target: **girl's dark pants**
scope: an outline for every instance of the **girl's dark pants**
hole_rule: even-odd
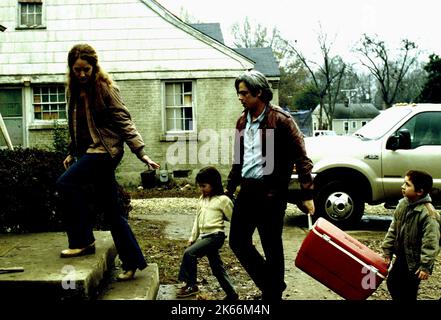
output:
[[[185,250],[179,272],[178,279],[187,283],[188,285],[192,286],[196,284],[197,274],[197,259],[207,255],[213,275],[217,278],[220,285],[225,292],[227,296],[232,296],[235,294],[235,290],[225,269],[219,254],[219,250],[222,246],[225,240],[225,234],[222,232],[212,234],[208,235],[197,241],[190,246]]]
[[[93,228],[94,214],[90,202],[98,200],[102,202],[105,218],[110,225],[110,230],[124,270],[144,269],[147,265],[141,250],[124,214],[123,207],[118,195],[117,183],[115,177],[115,170],[121,158],[113,159],[107,154],[85,154],[69,167],[60,177],[57,182],[57,186],[64,213],[64,220],[68,237],[69,248],[83,248],[94,242]],[[91,185],[94,192],[91,192]]]

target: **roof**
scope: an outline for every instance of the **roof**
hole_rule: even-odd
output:
[[[280,77],[280,72],[278,63],[270,46],[265,48],[234,48],[235,51],[248,58],[255,62],[254,69],[258,70],[268,77]],[[224,44],[224,40],[221,28],[220,23],[199,23],[195,24],[190,24],[190,26],[218,41]]]
[[[342,103],[336,103],[334,113],[333,119],[371,119],[377,116],[380,112],[373,104],[369,103],[355,103],[348,106]],[[315,109],[318,110],[318,107]]]
[[[278,63],[275,57],[271,47],[267,47],[265,48],[235,48],[234,50],[246,57],[252,60],[256,63],[254,69],[262,72],[265,76],[270,77],[280,77],[280,72]]]
[[[224,44],[224,40],[220,25],[220,23],[198,23],[196,24],[190,24],[192,27],[207,35],[221,43]]]

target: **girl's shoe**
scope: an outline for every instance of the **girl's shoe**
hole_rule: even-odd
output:
[[[87,247],[75,249],[66,249],[61,251],[60,256],[62,258],[69,258],[82,256],[86,255],[93,254],[96,252],[95,246],[95,242],[93,242],[93,243],[87,246]]]
[[[128,270],[121,273],[117,276],[117,280],[120,281],[128,281],[134,279],[135,274],[136,270],[136,269],[134,270]]]
[[[197,285],[189,286],[190,285],[186,285],[182,287],[176,292],[176,297],[179,298],[189,297],[190,296],[195,295],[200,292]]]

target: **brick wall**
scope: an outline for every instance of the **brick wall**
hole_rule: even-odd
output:
[[[171,173],[175,170],[192,170],[189,178],[193,180],[198,170],[207,165],[212,165],[218,168],[225,179],[231,167],[233,142],[232,137],[234,133],[235,124],[243,109],[238,100],[234,85],[234,78],[215,78],[211,79],[198,79],[194,88],[197,129],[199,136],[198,141],[185,141],[185,149],[187,161],[183,163],[172,164],[167,162],[167,151],[177,145],[175,141],[163,141],[163,127],[162,82],[158,80],[144,80],[116,81],[120,88],[123,100],[130,112],[135,125],[145,141],[146,146],[145,150],[150,157],[164,168],[167,163],[167,169]],[[148,168],[125,146],[125,154],[117,171],[118,180],[125,185],[137,186],[141,184],[140,173]],[[30,130],[29,135],[30,146],[45,146],[51,149],[53,145],[52,129],[40,130]]]

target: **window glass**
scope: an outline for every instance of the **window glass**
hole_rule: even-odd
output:
[[[51,120],[66,119],[66,109],[65,90],[64,86],[51,86],[47,87],[35,87],[33,90],[34,119],[39,120]]]
[[[167,132],[192,131],[193,129],[193,84],[190,80],[185,82],[165,83],[165,124]]]
[[[441,112],[425,112],[416,115],[403,125],[400,129],[405,129],[409,130],[411,137],[411,148],[416,148],[420,146],[427,145],[441,145]]]
[[[19,1],[19,11],[20,9],[19,20],[20,18],[19,25],[21,27],[26,27],[31,28],[35,27],[42,26],[42,2],[32,1],[27,2],[25,1]]]

